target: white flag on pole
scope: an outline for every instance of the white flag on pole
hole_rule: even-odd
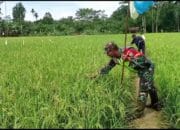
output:
[[[136,19],[139,15],[136,10],[134,5],[134,1],[130,1],[129,6],[130,10],[130,14],[131,18]]]

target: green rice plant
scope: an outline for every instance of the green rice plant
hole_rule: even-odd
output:
[[[135,100],[133,94],[135,90],[134,79],[135,77],[133,73],[126,69],[123,85],[120,85],[121,73],[121,65],[116,67],[106,76],[94,80],[90,80],[86,75],[95,72],[106,64],[110,59],[104,54],[103,49],[104,45],[109,41],[115,41],[119,46],[124,47],[124,35],[119,35],[86,35],[76,36],[32,37],[21,37],[7,38],[7,44],[5,44],[5,38],[0,38],[0,112],[0,127],[3,128],[128,128],[126,119],[124,120],[126,112],[130,111],[131,103]],[[163,33],[161,34],[146,34],[147,49],[148,57],[153,60],[156,66],[155,75],[155,80],[161,100],[163,100],[165,104],[163,111],[170,122],[172,127],[179,128],[179,122],[179,66],[178,64],[180,60],[178,56],[180,47],[178,43],[179,38],[178,33],[168,34]],[[130,35],[128,35],[128,44],[131,40]]]

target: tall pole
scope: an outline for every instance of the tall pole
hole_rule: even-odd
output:
[[[128,0],[128,4],[127,11],[126,20],[124,26],[125,24],[125,36],[124,49],[126,49],[127,36],[128,24],[129,10],[129,2]],[[122,69],[121,80],[121,84],[122,86],[124,75],[124,68],[125,62],[123,61]]]

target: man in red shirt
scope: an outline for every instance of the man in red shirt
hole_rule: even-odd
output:
[[[158,111],[161,110],[161,106],[159,102],[158,97],[156,90],[156,89],[154,86],[153,76],[154,74],[154,64],[148,59],[145,56],[142,52],[140,52],[134,48],[133,47],[129,47],[122,49],[117,46],[114,42],[108,42],[110,43],[106,44],[105,49],[106,54],[111,58],[110,62],[104,67],[100,70],[99,74],[101,75],[108,74],[111,69],[121,62],[121,59],[125,61],[125,62],[129,62],[129,67],[134,69],[137,72],[140,79],[139,87],[140,87],[138,99],[138,107],[132,117],[131,116],[132,119],[140,117],[143,115],[145,107],[147,106],[146,103],[148,94],[149,94],[151,99],[151,104],[147,107],[150,107]]]

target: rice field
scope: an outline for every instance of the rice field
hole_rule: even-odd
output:
[[[106,64],[110,59],[104,54],[103,49],[104,45],[109,41],[115,41],[119,46],[123,46],[124,42],[124,35],[120,34],[115,35],[89,35],[76,36],[32,37],[18,37],[0,38],[0,123],[0,128],[128,128],[127,122],[125,119],[125,113],[131,111],[131,102],[134,102],[133,92],[135,88],[132,77],[133,73],[126,69],[125,70],[123,85],[120,85],[121,73],[121,66],[116,67],[106,76],[93,80],[89,79],[87,75],[95,72]],[[146,34],[147,52],[149,57],[155,64],[155,82],[158,89],[158,93],[165,104],[163,111],[164,115],[170,123],[172,128],[180,128],[180,65],[180,37],[179,33],[158,33],[156,34]],[[131,36],[128,34],[128,42],[131,42]]]

